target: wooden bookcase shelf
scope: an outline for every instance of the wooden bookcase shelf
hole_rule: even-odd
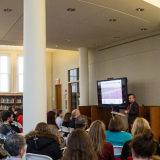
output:
[[[23,102],[23,95],[22,94],[20,95],[21,94],[17,95],[12,95],[14,94],[10,95],[8,94],[6,95],[0,95],[0,111],[7,110],[11,107],[14,106],[16,108],[22,108]]]

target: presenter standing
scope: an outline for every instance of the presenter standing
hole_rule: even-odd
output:
[[[129,99],[130,105],[128,109],[128,110],[123,111],[127,114],[128,112],[128,124],[129,122],[131,129],[133,124],[133,123],[136,118],[138,117],[139,111],[139,105],[136,103],[134,94],[130,94]]]

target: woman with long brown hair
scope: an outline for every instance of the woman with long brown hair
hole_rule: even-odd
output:
[[[69,112],[67,112],[64,117],[63,121],[62,126],[69,127],[70,120],[71,116],[71,113]]]
[[[74,132],[73,130],[69,136],[68,142],[67,144],[67,148],[64,153],[64,156],[62,160],[97,160],[98,158],[95,152],[92,147],[90,138],[86,131],[81,129],[75,129]]]
[[[61,145],[60,146],[61,148],[64,147],[65,143],[65,141],[63,137],[59,132],[58,130],[59,128],[57,124],[56,125],[55,117],[56,113],[53,111],[49,111],[47,114],[47,123],[50,127],[53,133],[54,133],[59,136],[59,137],[61,141]]]
[[[46,155],[50,157],[54,160],[60,159],[62,156],[62,152],[60,150],[60,139],[56,134],[52,133],[51,129],[48,124],[42,122],[38,124],[37,125],[34,131],[32,131],[25,135],[27,145],[27,149],[26,152],[28,153],[32,153],[37,154]]]
[[[91,124],[91,126],[89,130],[89,134],[91,139],[93,149],[94,149],[98,157],[98,160],[114,160],[114,153],[112,144],[108,142],[106,142],[106,135],[105,126],[103,122],[99,120],[95,121]]]

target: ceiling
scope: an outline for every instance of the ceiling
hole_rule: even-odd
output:
[[[54,48],[54,44],[58,46],[56,49],[76,50],[80,47],[87,47],[92,49],[124,40],[146,34],[155,32],[160,30],[160,21],[159,17],[160,13],[160,9],[147,3],[142,0],[46,0],[46,28],[47,44],[47,48]],[[0,0],[0,45],[14,45],[23,46],[23,0]],[[12,9],[12,12],[4,12],[4,8],[8,8]],[[136,8],[143,8],[146,9],[142,12],[136,11]],[[68,8],[74,8],[77,9],[73,12],[67,11]],[[116,19],[116,22],[110,22],[109,19]],[[146,31],[141,31],[142,28],[146,28]],[[120,37],[119,39],[115,39],[114,37]],[[65,39],[70,39],[70,41],[65,41]]]

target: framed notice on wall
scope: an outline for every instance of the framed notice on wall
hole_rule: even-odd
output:
[[[68,109],[67,104],[67,100],[65,100],[65,109],[67,110]]]

